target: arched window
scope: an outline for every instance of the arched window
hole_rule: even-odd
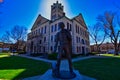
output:
[[[82,39],[82,44],[85,44],[84,39]]]
[[[70,26],[70,32],[72,30],[71,27],[71,23]]]
[[[51,37],[51,42],[53,42],[53,34]]]
[[[57,24],[55,24],[55,31],[57,31]]]
[[[46,33],[46,29],[47,27],[45,25],[44,32],[45,33]]]
[[[69,30],[69,23],[67,23],[67,30]]]

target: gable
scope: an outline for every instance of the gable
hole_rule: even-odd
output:
[[[80,14],[74,18],[73,19],[80,23],[83,27],[87,28],[87,27],[83,18],[82,14]]]
[[[36,28],[40,25],[48,21],[49,21],[49,20],[40,15],[39,15],[33,25],[31,29],[32,30]]]

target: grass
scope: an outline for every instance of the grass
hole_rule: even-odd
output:
[[[96,78],[98,80],[120,80],[120,58],[116,58],[115,57],[111,58],[94,58],[80,61],[76,62],[74,62],[74,66],[76,70],[77,68],[81,74],[86,75],[90,77]]]
[[[120,55],[108,54],[102,54],[102,56],[111,57],[113,57],[120,58]]]
[[[47,63],[40,61],[29,59],[24,58],[15,56],[11,56],[8,54],[4,54],[0,53],[0,79],[1,79],[13,80],[20,79],[33,76],[40,75],[47,71],[50,67],[51,66]]]

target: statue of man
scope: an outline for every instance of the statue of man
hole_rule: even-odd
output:
[[[61,22],[57,25],[61,28],[61,31],[58,32],[55,37],[55,43],[56,41],[55,48],[55,52],[56,52],[58,44],[59,44],[58,53],[57,60],[56,69],[58,75],[59,73],[60,67],[60,63],[62,58],[63,51],[65,53],[69,63],[69,67],[70,73],[73,73],[72,63],[71,58],[71,52],[70,48],[71,46],[72,40],[70,32],[66,29],[64,29],[65,25],[63,22]]]

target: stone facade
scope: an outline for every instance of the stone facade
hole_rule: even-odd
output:
[[[58,1],[52,5],[51,8],[51,20],[47,19],[40,15],[37,18],[32,28],[30,33],[28,34],[27,43],[27,49],[26,49],[28,53],[52,53],[54,51],[54,47],[55,43],[54,41],[56,33],[60,31],[60,29],[58,25],[59,22],[64,22],[65,26],[65,28],[69,30],[71,32],[72,38],[72,53],[77,54],[83,54],[81,53],[85,54],[89,52],[90,51],[89,38],[89,33],[86,25],[83,18],[82,14],[80,14],[77,16],[71,19],[70,19],[65,15],[64,8],[61,3],[58,3]]]

